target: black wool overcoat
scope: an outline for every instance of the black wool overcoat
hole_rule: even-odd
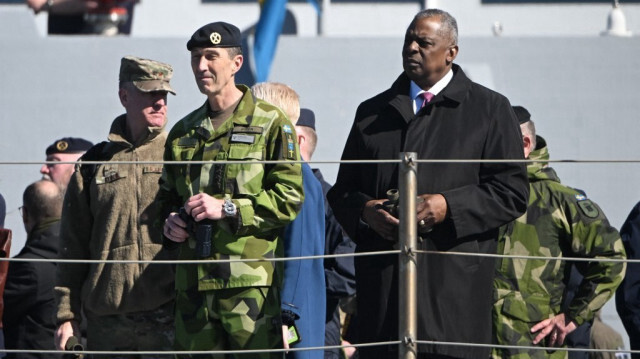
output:
[[[452,81],[428,104],[417,113],[413,113],[409,79],[403,72],[389,89],[360,104],[342,156],[342,160],[400,159],[400,152],[416,152],[419,159],[435,159],[442,160],[523,159],[523,145],[518,123],[507,98],[468,79],[460,67],[454,64]],[[499,227],[519,217],[527,209],[528,183],[524,163],[451,162],[447,163],[418,163],[418,194],[443,194],[447,202],[448,212],[445,221],[435,226],[432,232],[421,241],[418,249],[441,252],[495,253]],[[418,340],[481,343],[491,343],[492,282],[494,269],[494,259],[485,257],[420,254],[418,260]],[[357,245],[357,253],[393,249],[395,244],[381,238],[361,220],[362,208],[368,200],[386,198],[386,190],[398,188],[399,164],[384,163],[380,164],[341,164],[335,187],[329,192],[329,199],[336,217]],[[355,332],[360,343],[398,340],[398,255],[355,257],[358,312]],[[490,349],[436,345],[419,345],[420,354],[433,353],[462,358],[487,358]],[[381,349],[377,347],[361,348],[362,358],[398,357],[394,351],[397,346]]]

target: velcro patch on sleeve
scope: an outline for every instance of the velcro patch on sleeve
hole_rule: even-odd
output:
[[[599,216],[599,212],[598,208],[594,205],[592,201],[588,199],[586,199],[577,202],[578,206],[585,216],[589,218],[596,218]]]

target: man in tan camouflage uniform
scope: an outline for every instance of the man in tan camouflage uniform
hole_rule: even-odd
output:
[[[205,103],[176,124],[168,136],[164,158],[168,161],[207,161],[203,164],[166,164],[161,185],[161,201],[166,220],[164,230],[167,247],[180,246],[180,259],[190,260],[265,259],[283,256],[283,228],[296,217],[303,200],[301,164],[293,162],[300,159],[294,127],[280,109],[254,97],[246,86],[235,84],[235,75],[243,64],[240,32],[236,26],[222,22],[215,22],[198,29],[187,43],[187,48],[191,53],[191,66],[200,91],[208,97]],[[207,262],[200,264],[179,264],[176,269],[176,350],[283,349],[280,310],[280,290],[282,279],[282,262],[259,261],[247,262]],[[234,355],[235,358],[282,358],[282,353],[253,353],[248,355]],[[254,163],[259,160],[292,162],[269,163]]]
[[[597,259],[610,258],[621,259],[625,258],[624,248],[618,232],[611,226],[600,208],[580,192],[561,184],[554,170],[544,162],[531,162],[527,167],[530,184],[530,194],[527,212],[507,227],[505,237],[499,242],[498,253],[508,255],[542,256],[558,259],[520,259],[504,258],[498,261],[495,281],[494,328],[497,344],[506,345],[562,347],[567,334],[586,321],[592,320],[595,314],[613,294],[623,278],[625,263],[602,262]],[[535,135],[535,128],[527,110],[517,105],[514,110],[521,124],[525,155],[528,159],[544,161],[550,159],[544,139]],[[577,267],[584,278],[566,312],[560,311],[568,267],[568,263],[562,257],[595,258],[589,262],[577,262]],[[508,349],[494,348],[492,358],[566,358],[567,351],[531,349]]]
[[[68,187],[62,215],[60,257],[64,259],[131,260],[175,259],[174,254],[162,249],[162,235],[158,226],[153,226],[159,215],[156,199],[163,166],[155,164],[117,164],[112,161],[161,161],[166,136],[167,92],[175,93],[169,83],[173,73],[172,66],[155,61],[128,56],[121,59],[119,99],[127,112],[113,120],[108,140],[91,148],[83,155]],[[174,272],[171,265],[140,263],[89,263],[83,264],[59,263],[55,291],[57,310],[56,346],[61,350],[71,336],[79,336],[78,327],[83,309],[87,319],[87,345],[89,350],[114,351],[155,351],[172,349],[173,327]],[[103,161],[98,166],[82,161]]]

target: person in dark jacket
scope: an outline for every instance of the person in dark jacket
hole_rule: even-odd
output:
[[[389,89],[360,104],[342,156],[342,160],[398,160],[401,152],[416,152],[419,159],[455,160],[523,160],[523,151],[520,131],[513,111],[507,98],[469,80],[460,67],[452,63],[458,53],[456,20],[449,14],[439,9],[429,9],[417,13],[407,30],[402,52],[404,71]],[[526,210],[528,185],[524,162],[494,162],[420,163],[418,167],[418,193],[423,202],[417,205],[417,219],[420,232],[426,233],[416,249],[432,252],[418,255],[418,329],[417,340],[491,344],[491,313],[494,260],[488,257],[443,255],[434,252],[495,253],[500,226],[517,218]],[[398,163],[363,164],[341,164],[337,180],[328,197],[335,215],[347,233],[357,243],[356,252],[393,250],[397,240],[398,219],[383,208],[387,190],[398,188]],[[398,287],[398,255],[360,256],[355,258],[357,296],[357,331],[360,343],[398,340]],[[429,344],[419,344],[419,358],[487,358],[490,348]],[[361,358],[397,358],[398,345],[360,347]]]
[[[4,294],[5,311],[3,319],[6,349],[39,350],[55,350],[53,338],[56,326],[54,320],[55,308],[53,289],[55,282],[56,264],[52,262],[16,262],[10,263]],[[62,208],[62,189],[52,181],[40,180],[28,186],[23,195],[23,205],[21,209],[25,229],[28,234],[25,246],[15,258],[26,259],[52,259],[57,258],[59,240],[60,220]],[[49,354],[23,353],[8,353],[7,358],[50,358],[56,356]]]
[[[617,311],[629,337],[631,350],[640,350],[640,263],[628,263],[625,277],[616,292],[615,298]],[[620,230],[621,237],[627,254],[627,258],[636,260],[640,258],[640,201],[633,208],[627,218]],[[632,359],[640,359],[640,354],[633,354]]]

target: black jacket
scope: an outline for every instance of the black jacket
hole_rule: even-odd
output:
[[[640,263],[628,263],[624,279],[618,288],[615,296],[616,308],[629,337],[630,345],[632,350],[640,350]],[[633,208],[628,217],[621,228],[620,232],[625,248],[628,259],[640,260],[640,201]],[[635,359],[640,358],[640,354],[635,354],[631,357]]]
[[[4,295],[5,308],[3,320],[6,349],[55,350],[54,341],[55,323],[54,318],[56,308],[54,302],[53,289],[55,282],[56,264],[51,262],[10,262],[9,270]],[[60,223],[59,219],[41,225],[32,231],[28,236],[25,246],[15,258],[30,259],[51,259],[58,258],[58,250]],[[58,357],[53,355],[21,353],[23,354],[9,354],[7,358],[45,358]]]
[[[409,94],[410,80],[405,74],[400,75],[390,89],[360,104],[342,156],[342,160],[399,159],[399,152],[416,152],[419,159],[523,159],[523,146],[518,124],[509,102],[504,96],[470,81],[457,65],[453,65],[454,76],[451,81],[429,104],[414,115]],[[427,239],[419,244],[419,249],[479,253],[495,253],[499,227],[525,212],[528,195],[528,186],[525,165],[521,163],[477,163],[419,163],[418,168],[418,194],[441,193],[447,200],[448,214],[444,222],[436,226]],[[418,265],[419,285],[418,300],[419,322],[418,340],[429,340],[481,343],[491,343],[491,319],[493,259],[477,257],[438,255],[419,255]],[[336,184],[329,193],[329,200],[336,216],[349,235],[357,244],[357,252],[393,249],[393,244],[381,238],[360,220],[362,209],[367,200],[385,198],[387,189],[398,188],[398,164],[341,164]],[[355,257],[358,307],[359,342],[398,340],[397,297],[397,255]],[[467,358],[488,357],[489,350],[464,347],[422,345],[420,351]],[[381,356],[381,350],[373,346],[371,355]],[[363,349],[364,359],[369,358]]]

